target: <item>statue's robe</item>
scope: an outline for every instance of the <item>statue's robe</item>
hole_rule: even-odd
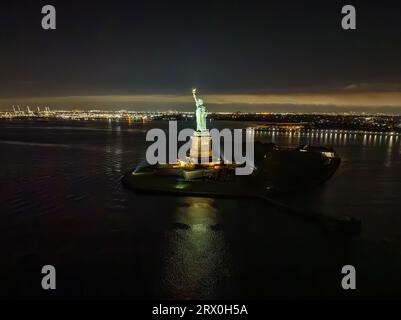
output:
[[[197,127],[197,131],[201,132],[206,131],[206,114],[205,107],[202,105],[197,107],[196,112]]]

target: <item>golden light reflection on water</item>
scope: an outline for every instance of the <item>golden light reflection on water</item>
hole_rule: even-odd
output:
[[[224,232],[220,230],[217,226],[219,222],[218,215],[218,210],[214,199],[191,197],[181,199],[174,216],[172,229],[168,231],[167,239],[168,243],[165,258],[164,288],[168,297],[183,299],[193,299],[212,296],[219,282],[225,277],[229,276],[229,263],[227,263],[228,256],[224,241]]]

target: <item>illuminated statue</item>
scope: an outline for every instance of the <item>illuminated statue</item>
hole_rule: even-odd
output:
[[[196,110],[196,117],[197,127],[196,131],[199,132],[204,132],[207,130],[206,127],[206,122],[207,112],[205,107],[203,104],[203,100],[196,97],[196,88],[192,90],[193,95],[196,105],[197,109]]]

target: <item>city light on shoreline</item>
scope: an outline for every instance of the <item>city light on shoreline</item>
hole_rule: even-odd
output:
[[[321,130],[340,130],[364,133],[373,133],[393,134],[397,135],[401,133],[401,115],[375,114],[368,114],[363,112],[323,113],[305,113],[283,112],[279,113],[263,112],[211,112],[208,121],[236,121],[250,123],[252,128],[258,131],[282,131],[295,132],[318,129]],[[90,121],[127,122],[128,125],[140,122],[145,123],[155,121],[195,121],[195,112],[190,112],[173,110],[163,111],[101,110],[82,110],[78,109],[68,110],[54,110],[50,107],[28,106],[23,107],[17,106],[12,106],[11,110],[5,111],[0,111],[0,119],[6,120],[43,120],[50,121],[54,120],[59,121]]]

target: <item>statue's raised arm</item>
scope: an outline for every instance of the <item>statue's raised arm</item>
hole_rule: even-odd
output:
[[[193,97],[195,101],[197,107],[198,105],[199,107],[199,101],[196,96],[197,89],[195,87],[193,90],[192,88]]]

